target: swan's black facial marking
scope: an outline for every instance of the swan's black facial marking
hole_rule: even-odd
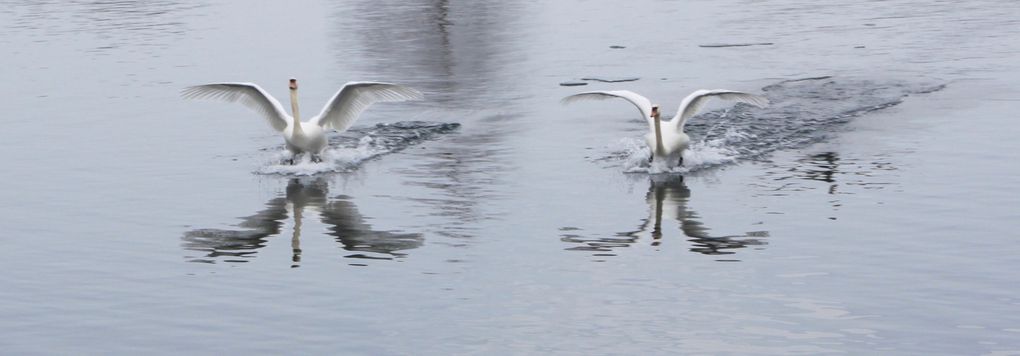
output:
[[[293,78],[289,80],[289,88],[293,90],[296,90],[297,88],[297,83],[296,79],[293,79]]]

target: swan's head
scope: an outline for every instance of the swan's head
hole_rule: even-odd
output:
[[[651,117],[654,118],[658,118],[660,117],[659,106],[657,105],[653,105],[651,111]]]
[[[289,81],[290,94],[293,117],[295,121],[299,121],[300,119],[298,107],[297,96],[298,96],[297,92],[297,88],[298,88],[296,79],[292,78]]]

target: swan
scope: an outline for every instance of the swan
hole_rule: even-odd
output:
[[[423,96],[419,91],[405,86],[380,82],[348,82],[330,99],[318,115],[305,122],[300,121],[297,94],[297,79],[291,79],[289,84],[292,116],[287,115],[281,103],[256,84],[232,82],[216,83],[187,87],[180,92],[185,99],[212,99],[230,102],[239,102],[251,108],[267,120],[271,127],[282,134],[285,140],[287,149],[293,154],[309,153],[313,161],[321,162],[320,155],[327,146],[325,131],[331,129],[342,132],[348,129],[365,109],[377,102],[394,102],[412,100],[422,100]],[[290,163],[295,163],[291,158]]]
[[[683,151],[687,149],[690,143],[690,138],[684,131],[685,122],[694,115],[713,97],[721,99],[751,104],[761,108],[767,107],[770,103],[765,97],[743,92],[721,89],[710,90],[702,89],[695,91],[683,99],[675,116],[669,121],[663,122],[660,118],[660,113],[658,105],[652,105],[649,99],[636,93],[627,90],[607,91],[594,91],[584,92],[568,96],[560,101],[564,104],[586,100],[603,100],[613,98],[622,98],[628,101],[638,108],[643,118],[648,122],[650,131],[646,136],[646,141],[652,153],[649,158],[649,162],[653,162],[657,158],[669,162],[678,159],[678,166],[683,164]]]

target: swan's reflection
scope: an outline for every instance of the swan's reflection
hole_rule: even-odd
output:
[[[281,229],[289,215],[294,216],[291,234],[292,259],[294,268],[300,263],[302,251],[300,245],[306,211],[317,212],[321,222],[327,225],[328,234],[332,235],[344,250],[358,252],[344,257],[353,258],[386,259],[405,256],[400,252],[422,246],[423,236],[416,233],[398,233],[372,230],[349,197],[343,196],[328,198],[328,182],[322,178],[307,180],[295,178],[289,181],[284,196],[269,200],[266,204],[267,208],[243,219],[237,230],[217,229],[198,229],[186,232],[183,238],[185,249],[204,252],[204,256],[191,258],[195,262],[213,263],[217,261],[232,262],[246,262],[255,256],[258,250],[266,245],[269,237],[281,234]]]
[[[651,246],[658,246],[663,243],[663,218],[677,221],[682,234],[693,244],[690,251],[708,255],[725,255],[734,254],[735,250],[753,246],[761,246],[767,243],[760,238],[767,237],[767,232],[761,231],[748,233],[743,235],[713,236],[709,233],[710,229],[701,222],[697,213],[687,207],[692,193],[684,182],[683,177],[676,175],[650,176],[650,186],[645,198],[649,205],[649,217],[644,219],[636,230],[620,233],[614,238],[606,238],[588,239],[574,234],[564,235],[563,241],[582,244],[570,249],[579,250],[599,251],[598,255],[611,255],[614,248],[630,246],[638,241],[642,235],[651,235]]]

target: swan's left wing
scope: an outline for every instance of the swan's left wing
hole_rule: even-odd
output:
[[[319,115],[309,121],[327,129],[331,128],[341,132],[347,129],[357,120],[359,115],[371,105],[378,102],[394,102],[423,99],[423,94],[412,88],[394,84],[377,82],[349,82],[340,89],[325,106]]]
[[[706,104],[708,100],[714,97],[724,100],[728,100],[746,103],[762,108],[767,107],[770,103],[765,97],[748,93],[736,91],[719,89],[713,90],[706,90],[702,89],[696,91],[684,98],[674,118],[670,121],[676,125],[677,130],[682,130],[686,120],[693,116]]]
[[[651,123],[651,117],[652,105],[649,99],[636,93],[625,90],[618,90],[614,91],[594,91],[584,92],[568,96],[562,99],[560,103],[567,104],[578,101],[591,100],[603,100],[611,98],[621,98],[627,100],[637,108],[644,119]]]
[[[290,116],[286,114],[282,106],[278,101],[256,84],[248,83],[214,83],[210,84],[188,87],[183,89],[181,93],[184,98],[193,99],[211,99],[232,102],[239,102],[253,109],[265,119],[277,131],[281,132],[287,127],[287,123]]]

